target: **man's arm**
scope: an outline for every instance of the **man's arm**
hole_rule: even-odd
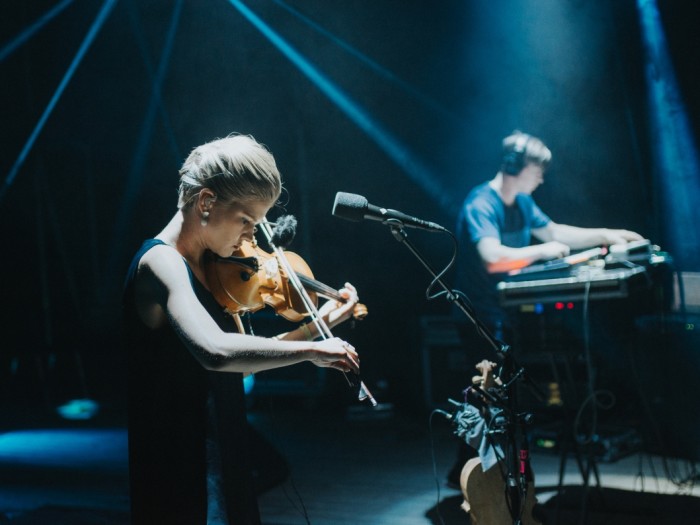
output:
[[[551,241],[562,243],[575,250],[588,248],[596,246],[618,244],[625,244],[632,241],[641,240],[642,236],[634,232],[622,229],[594,228],[585,228],[555,223],[550,221],[545,227],[533,230],[532,233],[536,238],[546,243]]]
[[[486,268],[489,273],[500,273],[525,267],[536,261],[556,258],[565,256],[569,254],[569,247],[565,244],[555,241],[518,248],[514,248],[503,245],[496,237],[484,237],[477,244],[477,249]]]

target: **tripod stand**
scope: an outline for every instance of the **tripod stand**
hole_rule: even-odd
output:
[[[454,291],[447,287],[440,277],[410,241],[401,221],[394,219],[388,219],[383,222],[388,225],[394,238],[408,248],[412,253],[433,277],[432,284],[439,284],[443,290],[444,297],[461,311],[474,326],[477,332],[488,344],[501,363],[499,376],[503,382],[501,389],[502,395],[497,398],[478,387],[474,387],[494,405],[502,411],[502,424],[492,431],[501,434],[504,439],[504,471],[503,476],[506,486],[506,496],[509,513],[514,525],[521,525],[525,500],[528,488],[528,477],[531,471],[528,442],[525,429],[531,421],[531,415],[518,412],[516,383],[525,382],[535,390],[535,386],[529,378],[524,368],[520,367],[516,361],[510,346],[495,338],[473,311],[462,292]]]

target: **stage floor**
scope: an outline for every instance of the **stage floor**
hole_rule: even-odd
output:
[[[272,403],[251,410],[250,420],[257,434],[258,480],[262,492],[258,500],[265,525],[313,524],[318,525],[446,525],[469,524],[468,516],[459,508],[462,501],[459,491],[446,485],[446,474],[456,458],[458,442],[446,418],[415,415],[395,414],[389,406],[379,411],[356,407],[338,412],[309,405]],[[123,525],[128,523],[126,430],[119,417],[68,424],[49,420],[11,429],[6,420],[0,439],[0,523],[24,524]],[[554,524],[558,506],[560,523],[669,524],[696,524],[700,513],[700,487],[693,485],[694,473],[690,462],[637,452],[611,462],[596,461],[602,489],[598,490],[593,478],[587,491],[574,457],[567,457],[563,491],[557,492],[560,455],[533,449],[532,465],[536,478],[537,494],[545,524]]]

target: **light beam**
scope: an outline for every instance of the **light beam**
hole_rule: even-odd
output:
[[[228,0],[232,5],[255,27],[347,116],[363,131],[398,165],[437,202],[447,210],[456,211],[457,205],[450,198],[451,193],[442,187],[430,170],[392,135],[389,131],[385,129],[339,87],[288,43],[275,31],[239,0]]]
[[[106,0],[103,5],[76,54],[44,111],[12,167],[3,184],[0,188],[0,202],[14,181],[20,169],[25,161],[35,142],[78,67],[100,30],[110,13],[117,0]]]
[[[637,0],[637,6],[642,28],[651,133],[651,145],[653,161],[653,168],[662,205],[663,223],[669,250],[673,254],[677,264],[684,270],[700,270],[700,237],[697,227],[699,215],[697,210],[700,203],[700,175],[697,151],[688,117],[677,82],[655,0]]]

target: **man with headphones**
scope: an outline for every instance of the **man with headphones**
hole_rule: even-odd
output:
[[[551,151],[540,139],[517,130],[502,140],[503,150],[500,169],[494,178],[473,188],[467,196],[460,211],[457,228],[459,252],[456,288],[466,293],[478,318],[497,339],[507,343],[511,342],[511,329],[506,312],[500,307],[496,287],[505,272],[526,267],[533,263],[567,256],[572,251],[603,245],[622,244],[643,238],[638,234],[627,230],[600,228],[584,228],[555,223],[535,203],[532,194],[544,180],[544,173],[552,157]],[[478,338],[471,324],[467,323],[464,333],[466,347],[473,353],[475,362],[483,358],[488,349],[485,340]],[[457,461],[448,475],[449,482],[458,486],[460,469],[473,452],[460,445]],[[532,237],[541,242],[532,243]]]
[[[462,253],[459,262],[459,289],[465,292],[473,303],[480,319],[496,332],[498,338],[506,320],[498,304],[496,285],[505,272],[525,267],[535,262],[564,257],[572,251],[603,245],[621,244],[642,239],[639,234],[627,230],[602,228],[584,228],[555,223],[535,203],[532,194],[544,180],[544,173],[552,157],[551,150],[538,138],[517,130],[503,139],[503,153],[500,169],[493,179],[474,188],[465,200],[460,213],[457,229]],[[532,237],[541,242],[531,243]]]

